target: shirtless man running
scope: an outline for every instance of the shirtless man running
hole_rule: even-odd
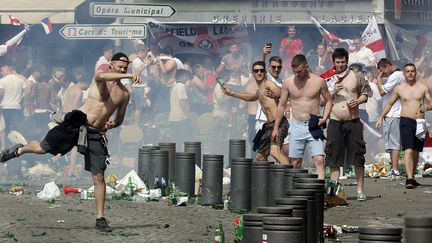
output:
[[[406,82],[396,86],[388,102],[385,106],[376,124],[377,128],[381,127],[384,118],[390,110],[393,104],[399,99],[401,103],[400,131],[401,147],[405,150],[404,161],[407,175],[406,186],[407,189],[412,189],[422,185],[414,179],[414,171],[417,166],[419,159],[419,152],[423,152],[423,147],[426,130],[425,117],[424,112],[432,109],[432,100],[428,88],[425,84],[416,81],[416,68],[414,64],[409,63],[404,66],[404,74]],[[425,98],[428,103],[422,104]],[[428,136],[432,136],[432,131],[430,131]]]
[[[288,164],[289,162],[288,158],[281,150],[281,146],[286,135],[287,135],[288,125],[287,119],[279,119],[279,123],[276,127],[274,123],[276,116],[278,101],[277,97],[280,97],[280,88],[272,81],[266,79],[265,61],[257,61],[252,66],[252,72],[259,89],[256,93],[240,93],[234,92],[225,87],[224,87],[223,91],[226,95],[252,102],[258,100],[267,118],[267,122],[263,125],[262,129],[263,133],[261,137],[258,152],[255,158],[259,161],[266,161],[271,154],[280,164]],[[280,139],[272,141],[271,138],[272,127],[281,133]]]
[[[106,188],[104,175],[107,165],[108,152],[106,146],[105,132],[110,129],[120,126],[123,121],[130,95],[126,88],[121,84],[120,80],[124,78],[129,78],[135,83],[141,83],[140,77],[134,74],[127,73],[127,68],[130,63],[126,54],[118,53],[112,57],[110,64],[111,68],[111,72],[101,72],[96,74],[90,88],[87,100],[79,110],[75,110],[65,115],[64,122],[50,130],[46,136],[41,142],[37,141],[32,141],[27,145],[18,144],[11,148],[0,152],[0,161],[5,162],[26,153],[30,153],[43,154],[50,153],[54,155],[60,154],[64,155],[73,148],[77,144],[79,129],[83,124],[87,129],[88,134],[87,139],[88,145],[85,151],[81,152],[85,154],[85,169],[91,172],[94,184],[94,191],[97,211],[96,228],[108,232],[112,231],[104,215],[104,209]],[[108,120],[111,116],[116,110],[116,116],[114,120]],[[77,133],[71,137],[70,133]]]
[[[309,145],[309,150],[314,161],[319,179],[325,179],[324,154],[324,143],[322,139],[316,137],[311,132],[309,128],[312,116],[320,117],[320,97],[322,96],[325,101],[325,111],[322,118],[319,118],[317,122],[314,126],[317,132],[322,131],[320,127],[326,122],[332,109],[332,99],[324,79],[308,71],[308,65],[304,55],[299,54],[294,56],[291,63],[292,69],[294,74],[289,77],[284,81],[277,111],[276,119],[274,128],[278,127],[284,116],[282,116],[289,98],[293,118],[290,122],[290,127],[288,132],[289,136],[289,154],[291,163],[297,168],[301,167],[304,154],[305,145]],[[281,134],[277,129],[273,129],[272,136],[272,140],[280,140]]]

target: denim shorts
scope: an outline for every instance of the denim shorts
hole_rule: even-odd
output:
[[[289,141],[289,158],[304,158],[304,151],[307,144],[311,156],[325,155],[324,150],[324,142],[319,139],[314,139],[310,133],[308,125],[309,121],[304,121],[290,120],[289,122],[290,126],[288,131]]]

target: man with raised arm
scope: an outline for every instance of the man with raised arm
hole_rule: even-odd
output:
[[[278,125],[275,129],[281,132],[281,138],[277,140],[271,140],[271,135],[276,117],[278,98],[280,95],[280,88],[272,81],[266,79],[266,74],[265,63],[262,61],[257,61],[252,66],[253,75],[258,86],[258,91],[255,93],[242,93],[234,92],[225,87],[224,86],[223,91],[226,95],[247,101],[254,101],[258,100],[267,119],[262,128],[262,133],[260,133],[258,138],[254,139],[259,145],[258,152],[255,158],[259,161],[266,161],[269,155],[272,155],[280,164],[288,164],[288,157],[285,156],[281,150],[281,146],[285,137],[287,134],[288,126],[288,122],[286,118],[280,119]]]
[[[109,154],[105,134],[107,130],[120,126],[123,121],[130,95],[120,80],[124,78],[129,78],[135,83],[141,83],[140,77],[134,74],[127,73],[127,69],[130,62],[127,56],[123,53],[117,53],[111,59],[109,72],[100,72],[96,73],[89,90],[88,97],[82,107],[78,110],[74,110],[65,115],[63,121],[57,126],[50,130],[42,141],[32,141],[27,145],[18,144],[9,149],[0,152],[0,161],[5,162],[26,153],[30,153],[43,154],[50,153],[54,155],[60,154],[64,155],[77,145],[80,151],[85,157],[85,169],[91,172],[94,184],[94,191],[97,213],[96,228],[108,232],[112,231],[104,215],[104,209],[106,189],[104,175],[108,162]],[[87,132],[86,142],[81,143],[78,139],[82,133],[85,127]],[[110,120],[111,115],[116,112],[115,118]]]

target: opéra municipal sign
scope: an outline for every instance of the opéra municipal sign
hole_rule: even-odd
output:
[[[123,4],[107,3],[95,2],[90,4],[90,15],[94,17],[158,17],[167,18],[172,16],[175,12],[171,5],[167,4]]]

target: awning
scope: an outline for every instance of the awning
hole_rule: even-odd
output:
[[[82,4],[85,0],[1,0],[0,7],[0,24],[10,24],[9,15],[12,15],[16,17],[23,23],[30,24],[39,23],[43,18],[49,17],[52,23],[62,24],[69,23],[74,23],[75,18],[75,9],[78,5]]]

